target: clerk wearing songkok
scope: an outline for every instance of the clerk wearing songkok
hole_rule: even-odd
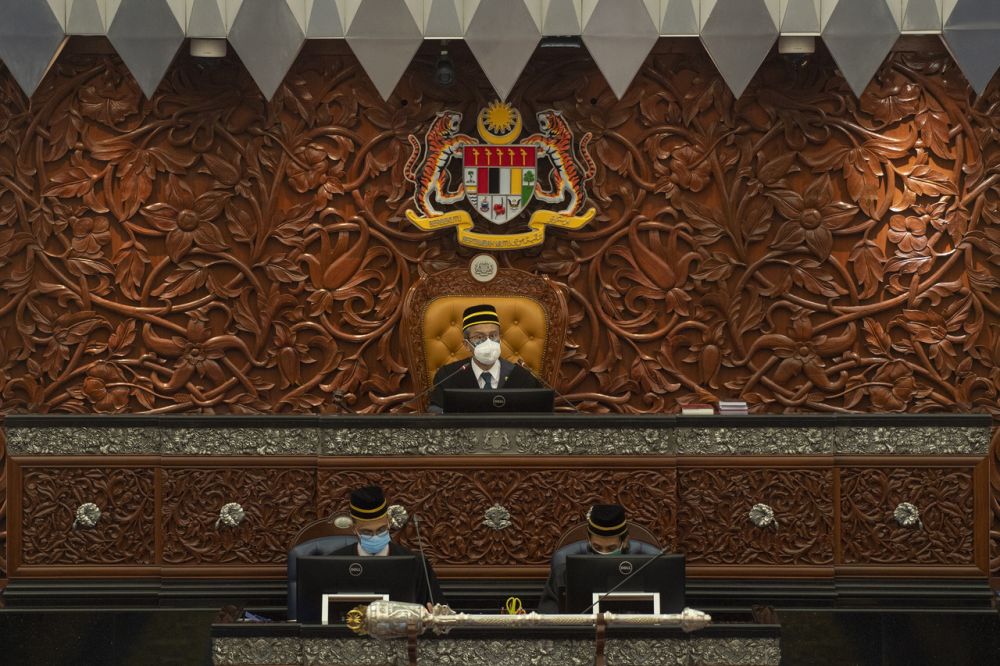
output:
[[[382,488],[373,485],[353,490],[350,496],[350,513],[354,523],[354,531],[358,541],[330,554],[337,556],[349,556],[372,557],[391,555],[396,556],[415,555],[416,565],[412,574],[416,582],[416,602],[423,605],[431,601],[428,591],[428,579],[435,603],[445,604],[435,573],[428,561],[425,575],[421,554],[413,552],[391,540],[387,501]]]
[[[592,554],[601,555],[640,554],[658,554],[660,550],[649,544],[638,541],[630,541],[628,523],[624,507],[617,504],[596,504],[588,511],[587,524],[588,539],[573,542],[561,548],[553,554],[549,576],[537,610],[542,613],[558,613],[562,610],[560,601],[566,589],[566,558],[570,555]]]
[[[472,354],[472,359],[460,360],[443,366],[436,371],[429,411],[438,413],[442,411],[444,389],[527,389],[542,388],[542,384],[529,370],[501,358],[501,331],[499,315],[493,305],[482,304],[467,308],[462,315],[463,345]]]

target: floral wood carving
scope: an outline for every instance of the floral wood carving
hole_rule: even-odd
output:
[[[313,470],[274,467],[243,469],[164,469],[163,474],[163,498],[161,516],[163,523],[163,563],[168,564],[269,564],[285,562],[292,539],[304,525],[314,519],[315,487]],[[219,527],[220,511],[226,504],[239,503],[246,514],[236,526]]]
[[[778,58],[769,59],[739,102],[734,100],[704,52],[653,54],[623,99],[616,99],[589,58],[561,53],[535,56],[509,99],[526,115],[556,107],[579,133],[590,132],[598,169],[589,193],[599,216],[578,234],[551,233],[541,248],[502,255],[502,265],[545,274],[566,294],[569,332],[555,386],[584,411],[666,412],[680,401],[743,397],[755,412],[997,410],[1000,375],[1000,310],[996,298],[1000,236],[1000,88],[994,86],[976,101],[949,56],[939,47],[891,55],[859,101],[823,55],[793,72]],[[459,75],[470,84],[441,90],[432,83],[434,54],[419,56],[388,103],[381,101],[352,55],[300,57],[271,103],[265,103],[234,56],[209,68],[181,55],[152,100],[145,100],[117,56],[65,51],[29,104],[7,72],[0,72],[0,379],[0,410],[7,412],[336,412],[348,407],[365,413],[412,410],[413,384],[400,341],[402,302],[416,278],[465,265],[470,253],[446,234],[417,232],[400,215],[412,193],[403,175],[410,133],[418,133],[445,107],[471,117],[492,95],[471,55],[455,54]],[[1000,506],[994,498],[993,569],[1000,569]]]
[[[68,564],[135,565],[154,564],[155,529],[154,486],[155,472],[151,469],[65,468],[25,468],[22,472],[22,517],[21,560],[26,565],[39,564],[51,565]],[[100,519],[92,529],[73,529],[78,506],[90,502],[100,509]]]
[[[846,468],[841,470],[841,545],[844,564],[974,564],[973,542],[974,500],[972,471],[936,468],[894,469],[868,469]],[[902,527],[893,517],[894,509],[904,501],[919,507],[921,524],[919,528]]]
[[[682,543],[689,564],[767,564],[820,565],[833,563],[833,474],[832,470],[807,470],[723,468],[679,469],[678,540]],[[758,503],[768,504],[774,511],[774,521],[765,527],[756,527],[749,517],[751,510]]]
[[[633,520],[648,527],[669,548],[675,544],[675,478],[673,469],[640,470],[536,469],[410,469],[404,470],[344,471],[321,470],[318,477],[320,515],[326,515],[344,509],[351,489],[371,483],[381,484],[391,501],[406,506],[411,513],[421,516],[421,532],[428,555],[435,564],[462,565],[543,566],[549,563],[554,547],[565,529],[580,523],[591,504],[610,501],[622,502]],[[483,525],[483,516],[495,503],[510,509],[510,527],[501,531]],[[403,543],[416,547],[415,533],[408,525],[401,538]]]

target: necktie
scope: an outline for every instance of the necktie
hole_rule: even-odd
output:
[[[483,389],[492,389],[492,376],[488,373],[484,373],[481,375],[483,382]]]

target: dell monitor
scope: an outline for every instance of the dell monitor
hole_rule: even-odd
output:
[[[580,614],[594,605],[594,594],[602,595],[610,591],[623,582],[629,575],[633,576],[615,592],[634,593],[639,592],[659,594],[659,612],[663,614],[678,613],[683,610],[685,602],[685,555],[611,555],[581,554],[566,557],[566,613]],[[618,600],[614,602],[616,609],[633,607]],[[651,603],[646,603],[640,612],[651,613]],[[601,603],[601,610],[611,610],[610,603]],[[655,560],[640,571],[650,560]],[[621,596],[627,598],[628,593]]]
[[[318,624],[323,614],[323,594],[386,595],[393,601],[412,602],[416,601],[416,584],[424,584],[423,571],[414,555],[390,556],[373,557],[347,556],[304,556],[297,559],[297,621],[304,624]],[[334,623],[343,622],[336,612],[330,621]],[[358,603],[349,603],[352,607]]]
[[[554,392],[549,389],[501,389],[496,390],[484,389],[443,389],[443,413],[526,413],[539,412],[552,413],[554,404]]]

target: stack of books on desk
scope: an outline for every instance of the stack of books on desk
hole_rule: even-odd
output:
[[[748,415],[748,406],[745,401],[731,400],[727,401],[723,400],[719,402],[719,413],[722,415]]]
[[[689,403],[681,405],[681,414],[687,416],[692,416],[715,415],[715,410],[711,404],[703,403]]]

